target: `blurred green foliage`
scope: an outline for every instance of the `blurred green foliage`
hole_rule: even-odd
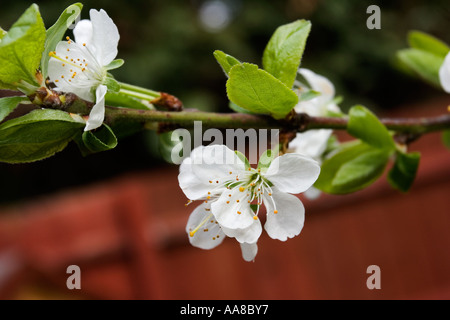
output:
[[[447,0],[400,0],[394,1],[338,0],[286,0],[278,1],[256,0],[193,0],[189,1],[135,0],[85,0],[81,18],[89,18],[89,8],[105,9],[117,25],[121,36],[118,58],[125,59],[125,66],[112,72],[118,80],[173,94],[179,97],[187,107],[211,111],[229,112],[225,88],[226,78],[213,56],[213,50],[220,49],[242,60],[260,65],[264,48],[277,26],[305,17],[313,23],[301,65],[327,77],[336,85],[337,95],[343,96],[342,108],[346,112],[352,105],[362,104],[374,111],[393,108],[437,95],[439,91],[405,75],[396,68],[395,51],[406,47],[406,35],[409,30],[422,30],[450,43],[450,5]],[[1,181],[10,180],[9,187],[2,194],[0,201],[7,201],[55,190],[64,186],[84,183],[116,175],[127,171],[148,168],[161,163],[148,146],[153,139],[146,134],[139,134],[120,142],[115,150],[82,158],[74,146],[51,159],[34,164],[14,166],[0,164]],[[201,12],[210,1],[219,2],[230,18],[221,29],[211,30],[202,23]],[[30,4],[28,0],[2,1],[0,13],[0,26],[6,30]],[[64,9],[75,1],[37,1],[47,28],[53,24]],[[367,15],[366,10],[370,4],[377,4],[381,10],[381,30],[369,30],[366,26]]]

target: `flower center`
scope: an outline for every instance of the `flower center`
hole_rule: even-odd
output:
[[[207,198],[206,203],[211,199],[210,194],[218,194],[216,197],[220,196],[216,189],[220,189],[222,193],[224,188],[228,190],[237,189],[241,194],[234,198],[230,192],[228,195],[230,199],[225,204],[231,204],[232,201],[236,201],[240,206],[246,206],[244,205],[252,206],[253,214],[253,219],[257,220],[260,208],[263,203],[263,196],[267,195],[266,199],[270,199],[272,205],[274,209],[274,214],[279,213],[276,209],[276,205],[272,197],[272,192],[271,183],[262,176],[260,169],[248,168],[247,170],[235,176],[233,172],[229,172],[229,178],[218,178],[209,180],[209,182],[213,187]],[[242,211],[238,210],[237,209],[236,214],[242,214]]]
[[[67,44],[68,44],[65,55],[60,51],[58,55],[56,51],[49,52],[49,56],[60,61],[63,68],[61,74],[53,81],[56,83],[63,81],[70,83],[76,81],[78,85],[85,83],[88,86],[93,86],[92,81],[97,82],[101,82],[105,75],[105,71],[98,64],[94,56],[83,42],[82,46],[74,42],[67,36]]]

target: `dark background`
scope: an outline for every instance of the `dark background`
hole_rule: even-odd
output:
[[[83,18],[89,18],[89,8],[104,8],[117,25],[121,36],[118,58],[125,59],[125,65],[113,72],[118,80],[173,94],[179,97],[187,107],[211,111],[228,112],[225,88],[225,77],[213,57],[212,52],[218,48],[242,60],[260,64],[264,48],[271,35],[278,26],[303,17],[312,22],[312,31],[307,43],[302,65],[328,77],[336,86],[337,95],[341,95],[344,99],[341,106],[344,111],[354,104],[364,104],[376,113],[428,99],[443,93],[403,74],[396,66],[395,52],[407,46],[406,40],[407,32],[414,29],[430,33],[450,43],[450,11],[448,0],[424,1],[377,1],[343,0],[339,1],[299,0],[267,1],[260,0],[188,1],[84,1]],[[158,154],[154,133],[145,132],[120,140],[117,148],[111,151],[93,155],[83,158],[75,145],[71,144],[62,152],[47,160],[29,164],[12,165],[0,163],[0,176],[2,180],[0,191],[0,203],[10,203],[73,186],[80,185],[134,171],[165,165]],[[0,14],[0,26],[6,31],[32,2],[17,0],[2,3]],[[201,12],[213,2],[228,13],[228,20],[221,28],[211,29],[202,22]],[[53,24],[61,13],[73,1],[38,1],[39,6],[47,28]],[[376,3],[381,9],[381,30],[370,30],[366,29],[367,7]]]

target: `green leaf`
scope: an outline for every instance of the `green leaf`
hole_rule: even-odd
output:
[[[244,162],[246,170],[247,169],[251,167],[251,166],[248,159],[247,158],[244,154],[236,150],[237,151],[234,151],[236,155],[237,155],[240,160]]]
[[[223,70],[226,75],[227,77],[232,67],[236,65],[241,64],[241,62],[235,58],[219,50],[215,50],[213,54],[217,61],[219,63]]]
[[[434,54],[420,49],[410,48],[412,49],[404,49],[397,52],[397,56],[401,64],[404,64],[400,67],[409,69],[417,76],[421,78],[421,79],[438,88],[441,88],[439,76],[439,70],[444,61],[444,58],[440,56]]]
[[[105,67],[107,71],[108,70],[111,70],[116,69],[120,67],[124,64],[124,60],[122,59],[116,59],[114,60]]]
[[[298,97],[296,93],[287,87],[280,81],[267,72],[258,68],[255,64],[244,63],[232,67],[229,73],[229,78],[227,82],[227,92],[229,100],[242,108],[254,113],[263,114],[268,114],[272,116],[276,119],[282,119],[287,115],[298,102]]]
[[[449,149],[450,149],[450,130],[445,130],[444,132],[443,130],[442,136],[442,140],[445,146]]]
[[[9,89],[16,89],[20,81],[22,80],[31,84],[37,84],[35,75],[40,63],[45,41],[45,28],[37,5],[33,3],[12,26],[6,35],[5,34],[0,43],[0,88]]]
[[[268,149],[261,155],[259,159],[257,168],[260,169],[267,169],[275,158],[281,153],[279,153],[281,146],[281,144],[280,144],[271,149]]]
[[[320,175],[314,186],[324,192],[334,194],[345,194],[354,192],[362,189],[370,185],[380,177],[384,170],[388,162],[390,153],[385,150],[375,148],[360,141],[353,141],[341,145],[334,154],[325,160],[322,165]]]
[[[349,119],[347,129],[348,133],[357,138],[374,147],[389,150],[395,150],[395,144],[393,139],[386,128],[373,113],[363,106],[355,106],[350,109],[349,114]]]
[[[289,88],[293,86],[305,47],[308,36],[311,29],[311,22],[304,20],[297,20],[297,21],[278,27],[274,34],[272,36],[264,51],[263,58],[263,68],[275,77],[281,81]]]
[[[76,20],[79,16],[83,7],[82,3],[75,3],[66,8],[55,23],[47,30],[46,34],[45,45],[45,49],[42,55],[41,64],[41,70],[45,80],[48,74],[48,62],[50,58],[49,55],[50,52],[55,50],[57,45],[63,38],[67,30]]]
[[[82,136],[82,140],[85,146],[91,153],[95,153],[110,150],[116,147],[118,143],[117,139],[114,133],[108,125],[104,124],[101,127],[95,130],[87,131],[83,132]]]
[[[67,113],[59,110],[39,109],[31,112],[21,117],[10,120],[0,125],[0,161],[10,163],[18,163],[31,162],[47,158],[64,149],[66,146],[85,125],[85,121],[80,116]]]
[[[406,154],[398,151],[396,158],[393,168],[389,171],[388,178],[389,183],[395,188],[403,192],[407,192],[413,184],[418,168],[420,160],[420,153],[416,152]]]
[[[16,96],[12,97],[8,97],[0,98],[0,122],[1,122],[21,103],[25,101],[30,101],[25,97],[19,97]]]
[[[229,104],[230,109],[238,113],[251,114],[257,114],[254,112],[252,112],[243,108],[240,107],[234,103],[230,101]]]
[[[447,44],[436,38],[430,35],[420,31],[411,31],[408,35],[408,41],[411,48],[419,49],[433,54],[443,58],[447,55],[450,50],[450,48]]]
[[[162,157],[167,163],[171,163],[173,164],[174,162],[172,158],[172,153],[176,145],[182,142],[182,136],[181,138],[177,131],[169,131],[171,132],[167,132],[159,134],[158,135],[158,149]],[[182,158],[186,156],[183,154],[184,150],[182,148],[179,155]]]

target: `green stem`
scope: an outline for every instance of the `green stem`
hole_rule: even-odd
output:
[[[119,83],[121,87],[121,91],[123,90],[127,92],[127,93],[142,94],[147,97],[151,97],[149,98],[143,98],[145,99],[154,100],[152,99],[158,98],[160,97],[160,93],[152,90],[137,86],[128,84],[127,83],[119,82]]]
[[[258,129],[284,129],[301,132],[314,129],[326,129],[347,130],[348,119],[344,118],[326,117],[311,117],[304,114],[295,114],[291,120],[285,120],[277,121],[269,117],[265,116],[235,113],[218,113],[204,112],[193,110],[188,110],[180,112],[173,112],[149,110],[136,110],[111,107],[107,107],[106,114],[106,121],[111,123],[117,120],[124,120],[145,123],[148,128],[154,128],[146,124],[157,122],[168,123],[187,128],[192,128],[195,121],[201,121],[203,128],[238,128],[247,129],[251,128]],[[421,134],[450,129],[450,114],[446,114],[438,117],[420,118],[379,119],[388,129],[401,133],[406,133]]]
[[[119,92],[120,93],[133,97],[144,100],[148,101],[152,101],[156,97],[145,94],[121,88]]]

